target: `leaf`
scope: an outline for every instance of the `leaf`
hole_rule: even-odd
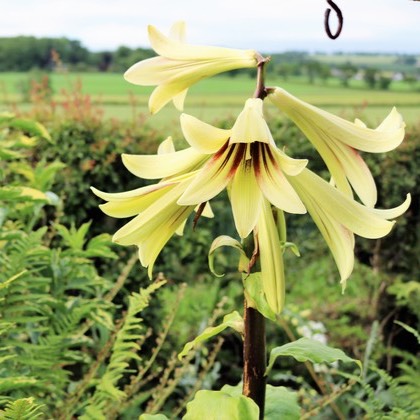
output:
[[[142,414],[139,418],[138,420],[170,420],[165,415],[161,414]]]
[[[265,317],[273,321],[276,321],[276,316],[273,310],[269,306],[264,294],[262,282],[261,277],[261,273],[259,272],[257,273],[252,273],[249,275],[243,275],[243,279],[245,287],[245,295],[249,306],[259,311]]]
[[[107,258],[114,259],[118,258],[117,254],[113,252],[110,248],[112,244],[111,235],[105,233],[94,237],[88,243],[86,247],[86,253],[85,253],[87,257],[102,257]]]
[[[284,387],[275,387],[267,384],[266,391],[265,403],[264,420],[296,420],[300,418],[300,407],[297,402],[298,398],[297,392],[291,391]],[[242,381],[236,386],[225,385],[222,387],[221,391],[235,397],[242,395]]]
[[[276,420],[280,419],[285,420],[299,420],[301,408],[298,404],[298,396],[297,392],[291,391],[284,387],[275,387],[267,384],[266,393],[264,419],[267,420]]]
[[[32,120],[26,119],[12,118],[14,119],[9,120],[7,125],[12,128],[15,128],[20,130],[31,135],[41,137],[51,143],[53,143],[50,135],[46,129],[43,125],[37,122]]]
[[[201,390],[196,393],[194,400],[187,404],[187,411],[182,420],[196,420],[200,419],[211,420],[258,420],[259,416],[259,408],[253,400],[242,395],[236,396],[232,396],[227,393],[220,391],[213,391]]]
[[[295,243],[289,242],[283,242],[282,244],[282,248],[284,252],[286,249],[290,249],[293,253],[295,256],[300,257],[301,255],[298,247]]]
[[[270,355],[269,364],[266,371],[266,375],[268,375],[272,368],[277,357],[284,356],[291,356],[301,362],[309,361],[313,363],[331,363],[340,360],[344,362],[353,362],[357,364],[362,371],[362,365],[359,360],[353,359],[346,355],[342,350],[330,347],[323,344],[318,341],[303,337],[295,341],[273,349]]]
[[[402,327],[407,331],[414,335],[420,345],[420,333],[413,328],[406,324],[400,321],[394,321],[394,322]]]
[[[189,351],[199,344],[220,333],[229,327],[232,328],[242,334],[244,328],[243,323],[243,319],[237,311],[232,312],[232,313],[225,315],[221,324],[215,327],[210,327],[206,328],[203,332],[192,341],[186,343],[180,354],[179,352],[178,359],[180,360],[187,355]]]
[[[25,420],[23,419],[33,420],[38,418],[44,414],[38,411],[44,406],[42,405],[35,404],[33,397],[16,400],[17,401],[12,402],[8,402],[4,411],[0,412],[1,419],[8,420]]]
[[[215,276],[223,278],[224,274],[219,274],[215,272],[214,265],[214,254],[217,249],[223,246],[228,246],[233,248],[239,251],[240,255],[238,269],[241,272],[247,272],[248,270],[249,260],[244,251],[242,245],[238,241],[231,237],[226,235],[223,235],[216,238],[212,243],[209,251],[208,258],[209,267],[211,271]]]

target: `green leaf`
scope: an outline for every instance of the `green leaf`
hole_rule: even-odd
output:
[[[415,330],[415,329],[404,323],[400,321],[394,321],[394,322],[402,327],[407,331],[414,335],[414,336],[417,340],[420,345],[420,336],[419,332]]]
[[[273,321],[277,320],[274,312],[269,306],[265,297],[262,284],[261,273],[257,273],[253,273],[249,275],[243,275],[243,279],[245,288],[245,295],[249,306],[256,309],[263,315],[267,318]]]
[[[8,402],[4,411],[0,412],[1,419],[8,420],[25,420],[23,419],[34,420],[44,415],[39,411],[43,405],[39,405],[34,402],[34,398],[30,397],[17,400],[13,402]]]
[[[112,244],[111,235],[103,233],[91,239],[88,243],[86,247],[86,253],[85,253],[87,257],[102,257],[107,258],[114,259],[118,258],[117,254],[113,252],[110,248]]]
[[[189,351],[199,344],[220,333],[229,327],[232,328],[242,334],[244,329],[243,319],[237,311],[232,312],[232,313],[225,315],[221,324],[215,327],[210,327],[206,328],[203,332],[192,341],[186,343],[183,349],[179,354],[178,357],[180,360],[187,355]]]
[[[313,363],[331,363],[340,360],[344,362],[352,362],[357,364],[362,371],[362,365],[359,360],[353,359],[346,355],[342,350],[330,347],[323,344],[318,341],[303,337],[298,340],[273,349],[270,355],[269,364],[265,373],[268,375],[272,368],[277,357],[284,356],[291,356],[301,362],[309,361]]]
[[[8,127],[15,128],[35,136],[41,137],[48,141],[48,142],[53,143],[50,135],[46,129],[43,125],[33,120],[25,119],[14,118],[8,121]]]
[[[227,393],[220,391],[211,391],[201,390],[196,393],[194,400],[187,404],[187,411],[182,420],[196,420],[200,419],[211,420],[258,420],[259,416],[259,408],[253,400],[242,395],[236,396],[232,396]]]
[[[139,418],[138,420],[170,420],[165,415],[161,414],[142,414]]]
[[[283,242],[282,244],[282,248],[285,252],[286,249],[290,249],[293,253],[295,256],[300,257],[301,255],[298,247],[295,243],[289,242]]]
[[[297,392],[291,391],[284,387],[275,387],[268,384],[266,389],[265,412],[264,420],[276,420],[280,419],[285,420],[298,420],[300,417],[300,413],[301,409],[298,403],[298,397]]]
[[[228,246],[233,248],[239,251],[240,255],[238,269],[241,272],[247,272],[248,270],[249,260],[245,253],[241,244],[236,240],[227,235],[223,235],[218,237],[213,241],[209,251],[208,258],[209,267],[211,271],[215,276],[223,278],[224,274],[219,274],[215,271],[214,266],[214,254],[217,249],[224,246]]]
[[[296,420],[300,418],[300,407],[298,404],[298,397],[297,392],[291,391],[284,387],[275,387],[267,384],[266,391],[265,403],[264,420]],[[242,381],[237,386],[224,385],[221,390],[234,397],[242,395]]]

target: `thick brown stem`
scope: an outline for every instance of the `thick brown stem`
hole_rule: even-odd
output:
[[[253,400],[258,406],[260,410],[260,420],[264,419],[265,392],[266,388],[266,378],[265,374],[266,366],[266,350],[265,327],[265,318],[255,309],[248,307],[247,303],[245,298],[244,313],[244,344],[243,353],[244,359],[243,382],[243,394]]]

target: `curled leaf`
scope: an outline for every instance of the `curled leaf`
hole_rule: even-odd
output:
[[[178,356],[178,359],[182,360],[182,357],[186,356],[190,350],[194,348],[197,345],[220,333],[229,327],[232,328],[241,334],[243,334],[244,328],[244,323],[243,319],[240,314],[236,311],[232,312],[232,313],[225,315],[221,324],[215,327],[209,327],[205,329],[202,333],[193,340],[185,344],[184,348]]]
[[[241,272],[248,272],[249,260],[246,255],[240,242],[231,237],[226,235],[223,235],[216,238],[213,242],[211,246],[209,251],[208,258],[209,267],[211,271],[215,276],[223,278],[224,274],[219,274],[215,271],[214,264],[215,251],[219,248],[224,246],[228,246],[233,248],[239,251],[240,255],[238,269]]]

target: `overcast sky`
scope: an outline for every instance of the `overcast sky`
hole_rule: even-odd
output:
[[[346,51],[420,53],[420,1],[406,0],[334,0],[344,14],[344,27],[341,36],[335,41],[328,39],[323,28],[324,11],[328,6],[325,0],[148,0],[0,0],[0,36],[32,35],[40,37],[66,37],[79,40],[91,50],[114,49],[120,45],[148,47],[146,25],[152,24],[166,32],[175,20],[187,21],[187,40],[192,43],[256,49],[262,52],[279,52],[288,50],[322,51],[327,52]],[[335,13],[330,14],[335,25]]]

